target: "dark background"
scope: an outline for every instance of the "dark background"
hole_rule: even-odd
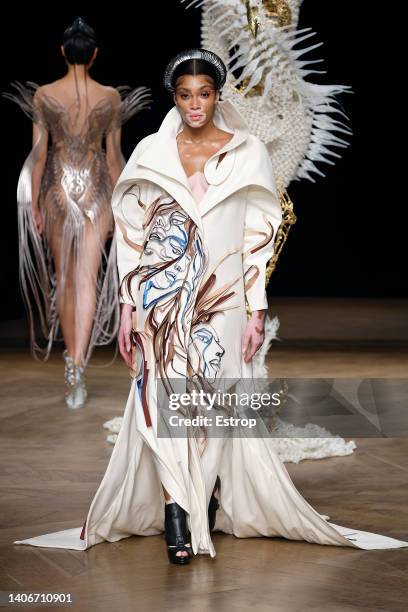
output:
[[[399,222],[398,201],[392,190],[394,150],[386,146],[385,134],[398,123],[384,108],[389,95],[386,69],[380,67],[377,56],[385,50],[379,46],[375,31],[375,19],[358,2],[345,11],[345,3],[339,0],[305,0],[300,16],[300,27],[310,26],[318,33],[313,42],[324,41],[323,46],[309,54],[310,59],[324,58],[317,68],[327,70],[327,75],[310,75],[314,82],[350,84],[354,93],[342,95],[343,108],[350,118],[353,135],[351,143],[335,166],[320,165],[327,177],[318,178],[315,184],[306,181],[294,182],[289,190],[299,220],[291,232],[269,287],[270,294],[278,296],[376,297],[406,297],[405,274],[405,227]],[[175,0],[165,2],[120,4],[116,15],[114,3],[108,10],[87,9],[87,3],[60,4],[53,12],[36,3],[35,10],[23,8],[19,5],[3,14],[3,32],[1,40],[2,74],[0,90],[7,91],[11,80],[30,80],[42,84],[63,76],[65,66],[59,50],[63,30],[79,15],[96,29],[100,51],[91,73],[94,78],[108,85],[145,85],[152,88],[154,100],[151,110],[140,114],[125,126],[123,134],[123,152],[128,157],[139,139],[156,130],[172,102],[161,86],[163,69],[171,57],[181,50],[200,44],[200,10],[186,9]],[[16,319],[25,316],[18,285],[17,224],[15,194],[19,171],[31,145],[31,125],[18,107],[2,98],[1,105],[3,132],[3,185],[1,254],[3,287],[0,317]]]

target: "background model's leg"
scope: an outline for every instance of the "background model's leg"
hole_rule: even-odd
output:
[[[61,251],[61,242],[56,239],[51,242],[51,250],[55,266],[57,289],[57,308],[62,332],[66,349],[69,355],[73,356],[75,349],[75,299],[74,268],[73,258],[72,254],[63,266],[62,258],[68,256]],[[64,275],[64,267],[66,271]]]
[[[73,355],[75,365],[83,365],[85,360],[95,316],[98,273],[101,263],[103,245],[106,237],[99,235],[98,229],[91,225],[87,224],[84,230],[83,245],[78,257],[76,277],[75,281],[76,285],[75,339],[75,347]]]

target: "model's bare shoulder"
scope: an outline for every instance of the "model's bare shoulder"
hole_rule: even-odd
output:
[[[63,79],[59,79],[52,82],[44,84],[38,87],[34,95],[34,101],[41,101],[39,100],[56,102],[61,99],[61,94],[64,90]]]
[[[120,94],[118,90],[112,86],[106,86],[98,84],[98,86],[101,88],[101,92],[106,96],[111,99],[113,103],[119,104],[121,100],[121,98]]]
[[[45,84],[37,87],[33,94],[33,99],[32,97],[34,107],[39,109],[45,105],[48,101],[54,100],[55,96],[55,89],[53,86],[53,82],[49,84]]]
[[[34,95],[34,99],[38,99],[42,97],[49,96],[55,93],[56,88],[55,83],[57,82],[51,82],[53,83],[49,83],[38,86],[36,90]]]

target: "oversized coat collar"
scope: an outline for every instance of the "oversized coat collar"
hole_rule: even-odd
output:
[[[259,185],[276,195],[276,190],[271,163],[266,148],[258,139],[251,135],[247,124],[234,105],[229,100],[218,103],[214,115],[214,124],[221,129],[233,134],[232,139],[206,162],[204,172],[209,188],[198,205],[194,200],[186,174],[180,160],[177,145],[176,137],[182,128],[182,120],[176,105],[167,114],[157,132],[141,141],[132,154],[115,187],[113,195],[113,207],[128,186],[139,179],[151,181],[166,191],[183,207],[200,229],[202,229],[202,217],[216,205],[237,191],[249,185]],[[222,153],[226,153],[221,163],[217,166],[218,158]]]

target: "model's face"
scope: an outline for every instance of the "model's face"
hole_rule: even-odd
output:
[[[212,120],[216,104],[219,98],[219,94],[215,89],[213,79],[206,75],[183,75],[177,80],[175,90],[174,99],[183,120],[189,126],[195,128],[202,127]]]

